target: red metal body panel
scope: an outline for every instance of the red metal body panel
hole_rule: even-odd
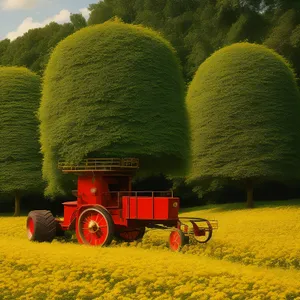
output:
[[[83,177],[80,176],[78,179],[78,191],[77,189],[78,197],[78,206],[84,205],[87,204],[100,204],[101,206],[101,199],[100,195],[102,195],[102,193],[108,192],[108,186],[107,182],[104,181],[102,176],[96,177],[98,178],[93,178],[93,176],[89,176]],[[94,190],[95,188],[95,192],[91,192]]]
[[[178,220],[179,202],[179,198],[171,197],[154,196],[156,192],[148,192],[149,196],[139,196],[139,192],[131,192],[131,186],[130,177],[126,176],[105,176],[101,173],[94,176],[89,174],[85,174],[78,176],[78,180],[77,201],[67,202],[63,203],[64,207],[64,221],[60,221],[63,229],[68,230],[72,224],[73,227],[79,215],[84,208],[96,205],[100,205],[106,208],[111,215],[116,226],[127,227],[135,227],[144,226],[157,223],[174,226]]]
[[[130,182],[130,178],[123,176],[103,176],[99,175],[95,176],[90,175],[88,176],[78,176],[78,191],[77,189],[78,196],[78,205],[91,204],[97,204],[102,205],[106,207],[113,206],[117,206],[117,201],[116,197],[117,195],[117,191],[127,191],[131,189]],[[110,192],[115,191],[115,194]]]
[[[65,202],[63,203],[64,207],[64,219],[62,223],[61,222],[62,229],[67,230],[72,221],[76,215],[77,205],[77,201],[71,201],[69,202]]]
[[[127,219],[150,220],[171,220],[178,219],[179,205],[179,198],[159,197],[141,197],[143,196],[134,197],[128,196],[130,197],[122,196],[123,217]]]

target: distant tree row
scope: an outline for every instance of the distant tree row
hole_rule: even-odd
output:
[[[300,2],[295,0],[172,0],[105,0],[95,4],[91,4],[89,8],[91,12],[88,23],[80,13],[71,15],[70,22],[62,25],[52,23],[43,28],[34,29],[13,41],[6,40],[0,41],[0,65],[10,65],[25,66],[39,74],[43,73],[50,54],[59,41],[83,27],[90,25],[102,23],[116,15],[127,23],[142,24],[161,32],[177,50],[183,66],[184,75],[186,82],[190,82],[198,66],[209,56],[218,49],[237,42],[245,41],[265,44],[285,57],[291,63],[299,78],[300,70]]]
[[[47,64],[51,53],[55,47],[59,42],[79,29],[87,25],[85,18],[80,14],[73,14],[70,18],[71,23],[66,23],[62,25],[53,22],[43,28],[39,28],[30,30],[22,36],[13,41],[7,39],[0,41],[0,65],[7,66],[22,66],[26,67],[42,76],[42,74]]]

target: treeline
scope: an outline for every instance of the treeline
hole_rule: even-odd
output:
[[[96,24],[101,23],[116,15],[128,23],[141,24],[155,29],[163,34],[172,44],[176,48],[181,60],[186,81],[190,82],[196,70],[205,59],[218,49],[237,42],[245,41],[263,44],[275,50],[289,60],[299,76],[300,72],[300,2],[296,0],[190,0],[106,0],[90,6],[91,13],[88,24]]]
[[[298,78],[300,73],[300,2],[296,0],[140,0],[105,0],[89,6],[91,13],[87,22],[81,14],[71,14],[70,22],[62,25],[53,22],[43,28],[33,29],[13,41],[6,40],[0,41],[0,65],[7,66],[24,66],[42,76],[52,51],[60,41],[85,26],[102,23],[116,16],[127,23],[140,24],[154,29],[162,33],[172,44],[177,51],[181,61],[185,80],[188,86],[195,72],[203,61],[217,50],[227,45],[242,41],[263,44],[275,50],[286,58],[294,68]],[[190,186],[186,186],[183,180],[172,182],[166,179],[151,178],[144,182],[137,183],[136,188],[145,189],[152,189],[155,183],[155,189],[160,190],[174,186],[176,193],[185,200],[185,204],[192,204],[197,197],[197,190]],[[292,189],[275,182],[260,186],[257,190],[256,199],[271,199],[296,196],[300,193],[295,185]],[[224,202],[224,196],[229,202],[239,200],[244,201],[244,191],[233,187],[223,187],[218,191],[209,192],[202,197],[202,203],[209,201]]]
[[[128,23],[141,24],[152,28],[162,33],[172,44],[176,48],[182,63],[184,75],[187,83],[190,82],[196,70],[205,59],[218,49],[236,42],[245,41],[263,44],[275,50],[289,60],[299,77],[300,71],[300,2],[295,0],[180,0],[105,0],[89,6],[91,13],[87,22],[80,13],[71,15],[70,22],[62,25],[52,23],[43,28],[29,30],[27,33],[13,41],[6,40],[0,41],[0,65],[11,65],[24,66],[42,75],[51,52],[57,43],[80,28],[90,25],[102,23],[116,16]]]

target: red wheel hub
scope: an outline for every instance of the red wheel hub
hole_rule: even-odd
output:
[[[27,234],[29,239],[31,239],[33,235],[34,231],[34,222],[32,218],[28,218],[27,223]]]
[[[95,246],[99,246],[104,244],[108,237],[109,232],[109,228],[108,221],[102,213],[96,209],[88,209],[82,213],[79,218],[79,232],[83,243],[88,244]]]

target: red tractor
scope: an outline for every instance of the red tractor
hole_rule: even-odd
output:
[[[132,177],[139,167],[139,160],[134,158],[102,158],[98,159],[86,159],[81,164],[74,166],[61,162],[58,167],[65,173],[78,174],[78,188],[73,193],[77,200],[63,203],[64,207],[64,219],[54,218],[50,211],[42,210],[30,211],[27,220],[27,232],[29,240],[41,242],[51,242],[55,236],[63,234],[67,230],[75,230],[78,243],[96,246],[108,246],[114,238],[129,242],[144,238],[145,228],[171,229],[169,240],[170,248],[174,251],[179,251],[189,240],[191,234],[199,243],[205,243],[211,238],[213,230],[219,226],[217,222],[199,218],[179,218],[179,198],[173,196],[173,192],[135,191],[131,191],[131,181]],[[184,219],[192,223],[191,229],[184,223]]]

